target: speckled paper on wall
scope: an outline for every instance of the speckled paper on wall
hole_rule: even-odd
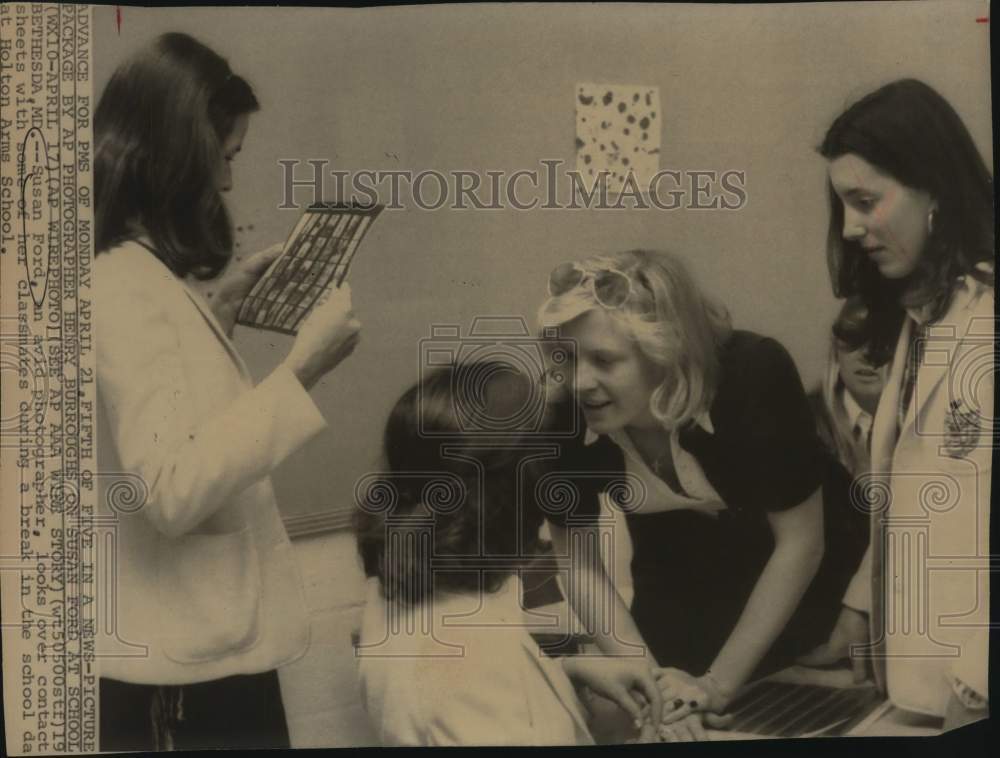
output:
[[[661,116],[658,86],[582,83],[576,86],[576,166],[587,187],[593,186],[602,171],[606,172],[609,193],[620,193],[629,172],[633,174],[637,188],[641,191],[647,190],[654,174],[659,170],[660,136],[660,120]]]

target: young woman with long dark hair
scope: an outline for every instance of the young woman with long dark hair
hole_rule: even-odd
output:
[[[849,106],[831,125],[818,151],[828,162],[830,209],[828,256],[835,295],[860,298],[868,311],[861,338],[874,365],[888,366],[888,377],[874,418],[872,434],[872,540],[869,552],[846,596],[841,616],[824,650],[829,660],[851,654],[852,645],[872,643],[863,655],[872,659],[877,679],[897,706],[945,718],[946,728],[975,719],[987,712],[989,573],[988,545],[994,386],[994,230],[992,177],[964,124],[952,106],[928,84],[908,78],[885,85]],[[934,556],[948,556],[940,570],[934,570]],[[921,535],[906,533],[920,526]]]
[[[256,387],[229,338],[239,303],[278,251],[272,248],[243,262],[233,260],[232,227],[222,194],[232,187],[231,164],[241,148],[251,116],[260,106],[249,84],[217,54],[188,35],[165,34],[123,63],[109,81],[95,113],[96,281],[95,311],[99,390],[107,422],[102,448],[118,459],[104,464],[141,482],[145,498],[131,508],[111,511],[116,526],[115,647],[101,652],[101,750],[134,751],[220,747],[282,747],[290,743],[275,669],[302,654],[308,645],[309,629],[296,563],[275,502],[270,471],[326,425],[306,390],[354,350],[359,330],[346,288],[331,293],[304,323],[287,358]],[[200,280],[213,281],[211,302],[195,284]]]

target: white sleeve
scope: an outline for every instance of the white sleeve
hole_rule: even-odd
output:
[[[220,508],[234,495],[269,474],[283,459],[326,425],[324,419],[297,378],[284,366],[207,417],[198,417],[190,400],[199,391],[185,372],[185,335],[178,332],[161,299],[152,297],[126,275],[117,273],[113,264],[98,272],[95,307],[98,379],[123,468],[142,476],[149,490],[144,512],[159,531],[171,537],[185,534]]]

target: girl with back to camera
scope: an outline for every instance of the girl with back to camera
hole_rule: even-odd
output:
[[[101,449],[117,457],[101,466],[142,480],[146,496],[141,508],[117,512],[116,649],[103,652],[100,683],[101,749],[118,751],[289,746],[276,669],[305,652],[310,632],[297,567],[276,504],[269,473],[326,425],[307,390],[354,350],[359,332],[346,287],[333,293],[306,319],[286,359],[256,387],[229,338],[241,300],[280,250],[276,246],[243,262],[232,260],[232,228],[222,196],[233,184],[231,164],[241,149],[251,115],[260,108],[252,89],[219,55],[186,34],[165,34],[120,65],[105,88],[95,114],[96,272],[95,314],[100,395],[110,434]],[[211,303],[194,284],[213,281]]]
[[[830,209],[828,256],[835,295],[860,297],[869,312],[864,338],[872,364],[888,366],[888,378],[873,421],[871,466],[875,484],[871,548],[844,598],[844,609],[823,652],[829,660],[851,654],[852,643],[875,643],[862,654],[871,658],[877,679],[896,706],[945,718],[946,729],[987,714],[988,609],[989,605],[988,537],[994,379],[994,231],[992,178],[965,125],[950,104],[930,86],[912,79],[893,82],[856,101],[832,123],[818,151],[828,162]],[[886,552],[912,523],[921,523],[926,531],[925,553]],[[949,556],[965,565],[960,570],[934,570],[934,556]]]
[[[358,652],[363,701],[381,742],[386,745],[560,745],[593,744],[588,718],[570,680],[583,684],[621,706],[635,720],[639,738],[652,739],[660,714],[660,696],[652,675],[615,658],[576,656],[553,659],[542,653],[527,631],[517,573],[534,559],[542,521],[537,485],[551,465],[530,444],[543,442],[552,419],[533,414],[520,419],[517,409],[530,407],[530,381],[507,364],[485,361],[433,370],[400,398],[391,412],[384,434],[386,472],[360,505],[358,545],[370,583]],[[497,419],[519,419],[519,424],[497,432]]]

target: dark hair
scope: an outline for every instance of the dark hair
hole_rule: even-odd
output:
[[[167,33],[120,65],[103,91],[94,119],[95,151],[96,251],[102,252],[144,231],[150,237],[156,256],[180,278],[190,273],[203,280],[217,275],[227,263],[232,249],[232,226],[216,182],[215,171],[223,158],[222,146],[239,116],[257,111],[260,106],[248,82],[233,73],[226,60],[187,34]]]
[[[845,300],[831,328],[832,334],[836,342],[852,352],[864,346],[867,335],[869,313],[868,308],[860,297],[856,295]]]
[[[385,472],[367,480],[368,488],[359,494],[355,520],[358,547],[367,576],[378,576],[385,598],[412,605],[426,599],[435,591],[496,591],[518,567],[529,564],[538,549],[538,533],[544,517],[536,499],[536,486],[551,464],[525,451],[525,443],[543,438],[548,425],[546,406],[529,407],[537,385],[509,364],[496,360],[435,369],[403,394],[390,413],[384,436]],[[445,560],[448,569],[432,565],[432,558]]]
[[[828,161],[852,153],[911,189],[927,192],[937,203],[932,233],[914,272],[904,281],[886,280],[856,241],[843,239],[844,209],[831,184],[828,188],[831,211],[827,245],[829,270],[836,297],[860,296],[869,310],[866,329],[869,361],[879,366],[891,359],[906,307],[930,306],[931,321],[940,318],[947,308],[960,275],[969,275],[992,286],[993,272],[975,268],[977,263],[994,260],[993,180],[964,123],[948,102],[931,87],[912,78],[889,83],[853,104],[834,121],[817,151]]]

